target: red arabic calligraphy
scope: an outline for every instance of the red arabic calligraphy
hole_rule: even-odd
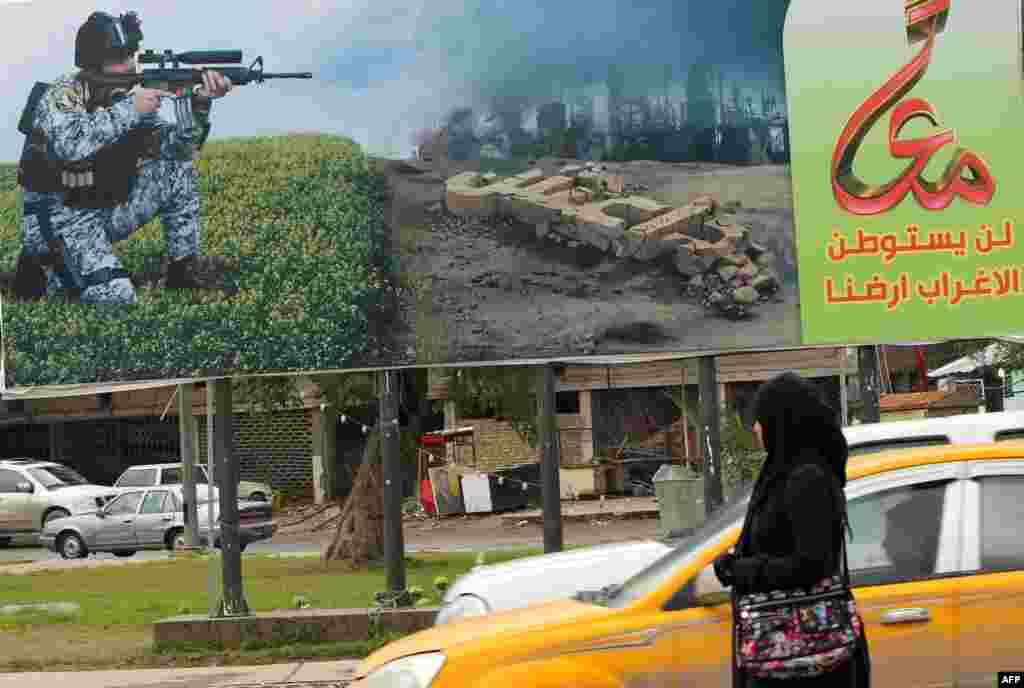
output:
[[[961,147],[957,148],[938,182],[930,182],[922,175],[933,155],[943,147],[959,142],[955,130],[946,128],[928,137],[900,141],[899,135],[906,125],[915,119],[926,119],[934,126],[939,126],[937,111],[926,99],[912,98],[896,105],[923,77],[930,63],[936,35],[937,18],[933,18],[929,27],[925,44],[917,55],[865,101],[853,114],[837,141],[832,160],[832,186],[837,203],[848,212],[858,215],[874,215],[886,212],[900,203],[911,192],[922,207],[929,210],[943,210],[958,196],[973,204],[986,206],[995,194],[995,182],[983,160],[977,155]],[[896,158],[913,160],[897,178],[880,186],[872,186],[859,179],[853,172],[854,159],[868,133],[882,116],[895,106],[890,121],[888,138],[890,154]],[[948,9],[949,0],[942,0],[938,3]]]

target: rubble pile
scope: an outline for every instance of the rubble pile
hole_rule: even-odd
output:
[[[536,237],[572,247],[589,245],[620,259],[659,264],[679,276],[682,293],[699,300],[707,310],[735,320],[749,317],[759,304],[779,297],[781,282],[775,270],[775,254],[752,239],[750,228],[735,222],[736,205],[720,206],[711,196],[700,196],[683,207],[673,208],[635,193],[639,185],[627,185],[621,176],[609,175],[602,165],[565,166],[558,175],[548,176],[537,168],[509,178],[466,171],[447,180],[445,202],[449,213],[467,222],[484,223],[501,231],[523,231],[523,225],[531,226]]]

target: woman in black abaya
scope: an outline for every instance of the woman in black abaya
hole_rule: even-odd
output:
[[[755,430],[768,454],[751,496],[747,517],[735,551],[722,556],[715,563],[715,571],[722,584],[732,587],[734,601],[745,594],[808,587],[841,570],[841,540],[846,530],[846,503],[844,493],[848,447],[836,414],[813,384],[792,373],[785,373],[763,384],[755,400]],[[733,688],[867,688],[870,684],[870,659],[865,635],[856,655],[845,664],[821,676],[809,678],[765,679],[748,676],[733,663]]]

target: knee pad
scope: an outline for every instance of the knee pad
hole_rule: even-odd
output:
[[[136,296],[134,286],[124,270],[99,270],[98,273],[113,273],[98,275],[94,273],[86,277],[88,285],[81,291],[80,302],[101,305],[131,305],[136,303]]]

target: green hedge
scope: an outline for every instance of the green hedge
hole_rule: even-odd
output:
[[[140,289],[138,305],[122,309],[98,308],[55,300],[26,304],[5,302],[8,384],[33,385],[211,375],[226,371],[269,372],[342,367],[368,344],[370,310],[380,301],[390,267],[385,215],[385,180],[352,140],[318,134],[209,142],[198,162],[204,217],[203,253],[225,257],[238,267],[239,294],[229,298],[221,294]],[[13,271],[20,251],[21,200],[12,165],[0,166],[0,271]],[[157,218],[115,249],[130,271],[155,271],[166,252],[163,231]]]

